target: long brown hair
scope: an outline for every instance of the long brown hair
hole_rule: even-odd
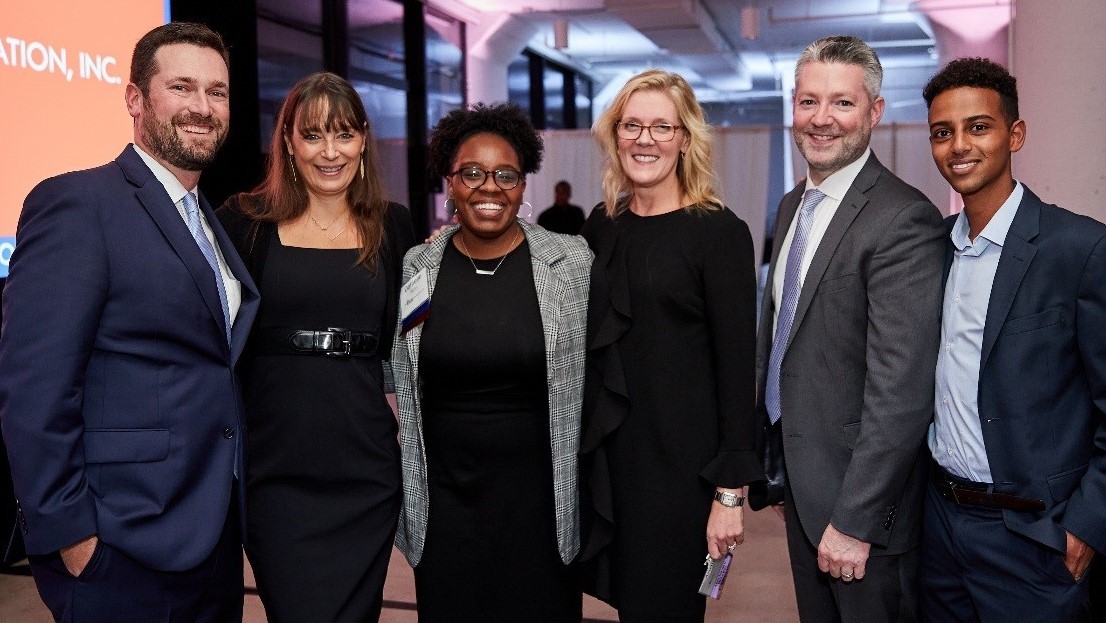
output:
[[[365,174],[356,173],[347,191],[347,199],[353,220],[360,234],[361,244],[358,262],[376,272],[376,255],[386,242],[384,222],[389,208],[380,176],[379,156],[368,118],[361,99],[348,81],[332,73],[318,72],[303,78],[293,86],[282,104],[271,141],[267,174],[262,183],[251,193],[258,201],[251,202],[256,212],[249,215],[259,220],[281,222],[298,218],[306,212],[309,201],[308,192],[302,181],[296,182],[293,168],[286,154],[286,141],[290,142],[298,115],[302,125],[317,126],[328,131],[348,131],[364,133],[364,146],[360,164]]]

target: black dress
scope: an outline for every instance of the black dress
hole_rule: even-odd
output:
[[[246,546],[270,622],[326,621],[359,623],[378,620],[400,502],[400,475],[396,420],[383,392],[383,372],[380,356],[335,358],[322,355],[260,354],[254,343],[254,353],[243,372],[248,429],[247,530]],[[357,262],[358,250],[284,247],[274,227],[270,229],[260,288],[262,304],[254,329],[255,338],[267,328],[321,329],[339,327],[379,333],[384,325],[389,276],[381,263],[376,276]]]
[[[419,623],[578,622],[581,616],[581,594],[574,574],[561,561],[557,548],[544,338],[528,248],[524,240],[491,275],[477,275],[470,261],[450,243],[446,247],[420,343],[423,424],[428,472],[429,515],[424,553],[415,571]],[[476,261],[481,269],[495,270],[497,261]]]
[[[588,590],[617,607],[622,621],[702,622],[706,599],[697,593],[706,553],[706,526],[715,486],[736,487],[764,477],[754,450],[754,357],[755,285],[752,242],[747,226],[729,210],[683,210],[642,218],[627,210],[612,221],[597,207],[582,232],[596,254],[589,299],[588,350],[581,459],[585,522],[585,545],[581,556],[591,568]]]

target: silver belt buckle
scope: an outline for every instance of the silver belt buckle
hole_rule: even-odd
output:
[[[325,356],[336,357],[347,357],[351,355],[352,330],[347,329],[327,327],[326,332],[330,335],[325,335],[322,346]],[[338,350],[334,350],[337,346]]]

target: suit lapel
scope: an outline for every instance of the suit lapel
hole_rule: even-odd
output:
[[[959,215],[953,215],[946,218],[944,222],[945,226],[945,241],[946,239],[942,283],[942,291],[944,291],[954,258],[955,254],[955,248],[951,239],[951,234]]]
[[[532,269],[543,325],[547,370],[553,371],[553,357],[560,324],[561,302],[565,300],[566,285],[553,271],[552,266],[564,257],[564,250],[552,242],[549,234],[545,231],[520,221],[530,249]]]
[[[991,291],[983,335],[980,369],[985,367],[991,351],[1006,319],[1021,283],[1035,255],[1037,248],[1033,241],[1039,232],[1040,202],[1028,189],[1024,189],[1024,196],[1012,222],[1001,252]]]
[[[758,338],[758,352],[767,355],[768,349],[772,342],[772,337],[776,303],[774,299],[774,291],[775,273],[779,265],[778,259],[785,238],[797,211],[803,192],[804,187],[800,185],[791,191],[782,199],[777,216],[775,230],[773,236],[773,247],[764,289]]]
[[[232,325],[231,338],[231,348],[232,362],[236,362],[243,351],[259,305],[260,296],[258,290],[237,251],[203,194],[198,192],[200,206],[214,234],[223,258],[230,273],[241,283],[241,299],[239,309]],[[216,318],[222,318],[221,304]],[[217,289],[215,303],[219,303]]]
[[[191,275],[221,334],[225,335],[222,308],[212,271],[176,207],[167,194],[164,187],[132,148],[128,146],[117,160],[129,181],[136,186],[136,197],[160,230]],[[216,222],[208,207],[209,222]]]
[[[851,225],[861,211],[868,203],[868,198],[865,193],[874,186],[883,168],[873,153],[842,199],[819,243],[805,276],[788,338],[789,346],[808,310],[820,283],[832,260],[838,246]]]
[[[413,260],[410,272],[404,271],[404,284],[420,271],[424,269],[428,271],[428,286],[431,304],[431,313],[433,313],[433,296],[440,265],[446,246],[458,228],[454,227],[445,231],[433,242],[425,247]],[[408,358],[410,362],[412,379],[417,387],[419,382],[418,376],[421,333],[424,323],[421,323],[408,331],[405,341]]]

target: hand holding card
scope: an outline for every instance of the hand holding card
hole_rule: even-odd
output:
[[[704,563],[706,570],[702,581],[698,591],[701,595],[708,596],[714,599],[718,599],[727,575],[730,564],[733,556],[732,552],[727,552],[721,559],[713,559],[708,555]]]

